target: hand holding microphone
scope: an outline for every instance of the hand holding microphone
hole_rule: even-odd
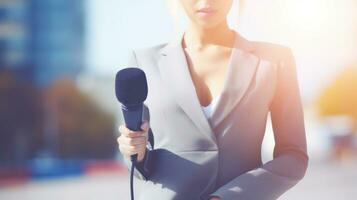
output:
[[[131,130],[125,126],[125,124],[120,125],[119,128],[120,135],[117,140],[119,147],[120,152],[122,153],[124,157],[130,160],[130,156],[137,154],[137,162],[140,163],[143,159],[145,155],[146,146],[148,141],[148,133],[150,126],[149,127],[149,122],[145,121],[144,121],[141,126],[142,131],[135,131]]]

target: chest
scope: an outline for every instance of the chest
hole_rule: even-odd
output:
[[[196,93],[201,105],[205,106],[209,105],[212,100],[217,97],[221,94],[224,87],[230,62],[231,53],[231,49],[225,48],[226,49],[215,50],[197,51],[189,50],[185,49],[185,54],[187,63],[191,78],[195,87]]]

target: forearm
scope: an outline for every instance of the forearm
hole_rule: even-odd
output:
[[[297,152],[292,152],[278,156],[260,167],[247,172],[235,178],[210,195],[210,197],[218,197],[222,200],[236,199],[253,200],[271,200],[276,199],[283,194],[283,193],[296,184],[302,179],[306,171],[308,160],[307,155],[303,152],[296,153]]]

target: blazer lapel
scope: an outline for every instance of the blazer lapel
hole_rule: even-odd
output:
[[[260,63],[260,58],[254,55],[254,46],[237,32],[235,30],[236,37],[229,62],[227,74],[221,95],[214,110],[212,110],[212,116],[208,120],[211,127],[213,131],[220,130],[216,128],[223,122],[223,121],[234,109],[239,103],[248,91],[247,91],[253,80],[257,69]]]
[[[209,120],[211,126],[214,128],[218,127],[221,122],[231,113],[247,92],[255,74],[260,59],[254,55],[246,51],[240,50],[237,45],[233,52],[232,60],[231,61],[229,71],[224,88],[215,108],[212,112],[212,116]]]
[[[162,79],[169,87],[173,94],[175,99],[180,107],[182,108],[187,115],[198,128],[203,135],[211,140],[216,141],[216,137],[211,128],[209,123],[205,117],[197,96],[194,84],[189,71],[187,62],[185,54],[181,44],[183,33],[181,33],[178,38],[161,49],[160,54],[161,54],[158,63],[159,68]]]
[[[236,38],[228,68],[229,67],[222,94],[217,103],[216,107],[212,112],[212,117],[208,119],[205,116],[200,104],[189,70],[185,54],[181,44],[184,32],[182,32],[176,39],[162,48],[160,52],[160,57],[158,60],[158,65],[162,79],[170,88],[178,104],[184,111],[187,115],[199,129],[203,135],[216,142],[216,134],[214,132],[215,128],[221,123],[241,100],[246,92],[255,74],[256,69],[259,63],[259,58],[249,52],[253,50],[251,50],[248,42],[236,32]]]

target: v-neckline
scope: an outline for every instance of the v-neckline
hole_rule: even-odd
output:
[[[225,92],[227,90],[230,76],[230,74],[233,69],[233,59],[236,52],[237,45],[238,41],[238,35],[234,30],[234,39],[232,49],[230,54],[226,72],[225,75],[223,86],[223,87],[219,95],[215,97],[213,97],[210,103],[206,106],[201,105],[197,91],[192,78],[189,68],[188,59],[187,59],[185,51],[182,45],[182,41],[184,37],[185,33],[186,32],[183,33],[182,38],[180,45],[181,48],[185,57],[185,59],[186,67],[189,73],[189,76],[191,80],[194,90],[196,96],[199,104],[201,107],[202,108],[206,108],[210,106],[215,99],[217,100],[216,103],[217,105]],[[212,112],[214,112],[215,109],[213,108]]]
[[[222,95],[221,94],[215,97],[211,100],[210,104],[206,105],[208,106],[203,106],[201,105],[202,108],[207,108],[215,105],[216,103],[217,105],[217,102]]]
[[[182,31],[178,38],[169,43],[159,50],[160,56],[158,60],[158,65],[161,78],[168,87],[178,105],[192,122],[196,125],[200,133],[214,142],[217,142],[215,128],[232,112],[234,107],[240,102],[247,91],[250,84],[260,63],[260,59],[258,57],[251,53],[254,49],[253,48],[241,49],[240,46],[248,45],[248,41],[241,37],[238,32],[235,31],[236,37],[234,47],[232,50],[226,78],[220,98],[217,102],[211,113],[211,117],[207,119],[201,106],[188,68],[187,58],[182,47]]]

